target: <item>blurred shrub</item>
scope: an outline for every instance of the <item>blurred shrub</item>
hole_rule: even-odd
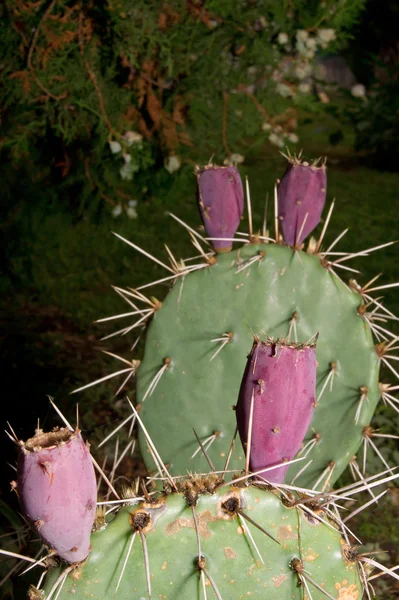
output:
[[[217,159],[241,161],[249,140],[256,144],[266,139],[278,146],[296,142],[296,111],[298,107],[315,108],[321,99],[312,94],[313,63],[316,55],[343,46],[365,0],[280,0],[134,0],[6,0],[0,9],[0,71],[3,85],[0,91],[1,127],[0,147],[3,157],[3,188],[13,184],[9,166],[39,183],[46,182],[80,209],[106,202],[116,211],[134,209],[133,202],[155,186],[166,186],[173,172],[194,159],[207,160],[215,152]]]

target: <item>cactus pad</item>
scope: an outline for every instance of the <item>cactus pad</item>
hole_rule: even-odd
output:
[[[191,478],[179,485],[179,492],[163,496],[152,503],[144,503],[122,508],[106,527],[92,535],[92,551],[87,561],[78,566],[67,578],[61,589],[56,592],[58,600],[75,597],[102,600],[115,597],[122,599],[161,598],[181,600],[258,597],[273,600],[301,600],[311,597],[318,600],[328,597],[339,600],[361,600],[362,588],[354,553],[344,542],[339,532],[320,510],[317,514],[318,518],[287,501],[283,502],[277,490],[268,491],[257,487],[218,487],[218,478],[212,474],[203,478]],[[62,572],[56,568],[48,577],[45,588],[46,598]],[[197,494],[197,489],[213,492]]]
[[[378,384],[379,362],[370,327],[358,310],[362,303],[362,295],[344,284],[326,265],[320,256],[293,249],[280,244],[250,244],[238,250],[219,255],[215,264],[187,275],[176,283],[167,296],[161,308],[155,313],[147,334],[144,359],[137,372],[138,402],[150,434],[173,473],[204,470],[206,464],[201,451],[191,458],[198,446],[193,439],[192,427],[203,442],[216,469],[223,469],[230,442],[235,430],[235,419],[231,406],[236,404],[246,357],[251,349],[253,334],[263,331],[269,336],[308,340],[318,332],[317,359],[317,404],[306,439],[306,460],[291,466],[288,473],[288,482],[308,461],[312,461],[295,482],[305,487],[320,486],[336,481],[357,451],[363,439],[363,428],[369,424],[380,396]],[[230,465],[230,469],[242,469],[244,465],[244,452],[235,449]],[[141,445],[147,465],[154,466],[143,439]],[[148,394],[149,387],[161,369],[162,374]]]

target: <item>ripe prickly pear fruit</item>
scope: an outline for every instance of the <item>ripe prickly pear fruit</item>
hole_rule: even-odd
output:
[[[96,512],[97,487],[93,465],[88,447],[77,429],[74,433],[65,427],[48,433],[37,430],[35,436],[20,444],[17,474],[17,490],[21,507],[26,519],[45,544],[49,545],[64,560],[71,563],[80,562],[86,558],[90,550],[90,535]]]
[[[263,342],[256,338],[249,356],[241,385],[236,411],[238,429],[242,443],[249,457],[249,467],[252,472],[258,472],[262,469],[292,460],[299,449],[311,421],[315,404],[316,386],[316,353],[314,344],[289,343],[283,340],[275,341],[269,338],[267,342]],[[274,483],[282,483],[289,466],[281,467],[259,474]]]
[[[210,165],[203,168],[197,168],[198,194],[198,202],[201,215],[206,232],[212,238],[220,238],[211,242],[217,252],[226,252],[232,249],[232,244],[228,239],[234,237],[242,216],[244,204],[244,196],[242,182],[237,168],[233,166],[223,167]]]
[[[278,187],[278,214],[285,243],[290,246],[300,246],[305,239],[319,223],[326,198],[326,169],[324,164],[319,167],[315,162],[311,165],[307,162],[302,162],[295,158],[290,161]]]

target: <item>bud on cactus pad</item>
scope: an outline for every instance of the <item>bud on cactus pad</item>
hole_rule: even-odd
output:
[[[243,445],[249,458],[249,467],[252,472],[258,472],[265,468],[292,460],[300,448],[312,418],[316,395],[316,356],[315,345],[292,343],[281,340],[275,341],[271,339],[265,342],[255,339],[247,364],[241,385],[236,411],[238,431]],[[289,466],[284,466],[260,475],[274,483],[282,483]]]
[[[208,237],[215,238],[212,243],[217,253],[231,250],[232,244],[228,239],[234,237],[242,215],[244,203],[243,186],[238,170],[235,166],[222,167],[211,165],[197,169],[198,193],[198,201],[201,215]]]
[[[93,549],[87,561],[78,567],[62,582],[62,570],[51,571],[44,586],[45,596],[65,600],[75,598],[135,600],[147,598],[166,598],[171,600],[265,598],[272,600],[302,600],[306,598],[321,600],[325,597],[342,600],[361,600],[362,588],[355,552],[344,542],[336,522],[330,521],[321,507],[312,505],[309,513],[295,505],[296,495],[281,496],[278,489],[267,490],[252,486],[244,487],[226,486],[214,473],[202,477],[196,476],[186,479],[176,478],[177,492],[161,494],[150,503],[142,502],[121,508],[116,516],[110,516],[106,527],[92,534]]]
[[[317,162],[310,164],[294,158],[290,160],[286,170],[278,186],[278,214],[285,244],[292,246],[300,246],[303,241],[314,229],[319,224],[326,197],[326,170],[325,165],[317,166]]]
[[[86,558],[90,550],[90,535],[96,512],[97,485],[90,453],[78,430],[74,433],[64,427],[47,433],[37,429],[35,436],[25,442],[20,442],[21,446],[18,460],[17,489],[20,504],[25,517],[44,543],[51,547],[61,558],[70,563],[79,562]]]

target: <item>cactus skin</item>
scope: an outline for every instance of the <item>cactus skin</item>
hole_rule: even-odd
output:
[[[284,241],[288,246],[300,246],[305,238],[313,231],[320,221],[326,198],[326,170],[324,165],[320,167],[293,159],[289,163],[278,187],[278,213]]]
[[[222,432],[209,448],[208,453],[217,470],[223,469],[226,458],[226,440],[233,438],[236,422],[231,406],[237,402],[245,359],[252,346],[252,332],[266,331],[269,336],[280,337],[288,334],[293,314],[297,313],[296,327],[298,339],[308,340],[319,330],[316,354],[319,365],[317,371],[317,405],[305,442],[320,436],[307,458],[313,461],[296,481],[296,485],[311,488],[329,465],[336,463],[329,482],[334,483],[356,453],[363,440],[363,427],[369,424],[380,397],[378,382],[379,364],[370,327],[357,311],[363,300],[357,291],[350,289],[323,265],[318,256],[277,244],[251,244],[236,251],[218,255],[216,264],[188,275],[171,289],[148,327],[144,358],[137,372],[137,401],[143,405],[141,415],[164,460],[171,465],[172,474],[180,474],[188,468],[201,473],[207,465],[200,451],[193,459],[189,459],[198,446],[193,438],[192,427],[203,441],[218,431]],[[142,404],[142,399],[149,385],[166,357],[171,359],[169,368],[164,372],[152,394]],[[217,347],[211,340],[226,332],[232,332],[232,338],[211,362],[211,357]],[[236,447],[229,468],[241,470],[245,463],[243,452]],[[368,387],[368,401],[363,403],[358,424],[354,423],[362,386]],[[237,274],[238,265],[256,256],[261,251],[265,251],[265,257]],[[140,443],[147,466],[155,467],[141,433]],[[291,465],[287,475],[287,482],[302,468],[303,462]],[[334,364],[336,368],[333,379],[324,386]]]
[[[97,488],[94,470],[89,451],[79,432],[73,433],[63,428],[46,434],[39,429],[33,438],[21,443],[21,447],[18,460],[17,481],[17,489],[21,507],[26,518],[34,530],[47,545],[54,549],[58,556],[71,563],[80,562],[86,558],[90,550],[90,535],[96,512]]]
[[[212,238],[230,238],[234,237],[242,216],[244,204],[244,198],[242,182],[237,168],[233,166],[221,167],[211,165],[197,170],[198,192],[198,201],[200,212],[206,232]],[[230,250],[232,246],[231,242],[222,239],[211,241],[217,252],[225,252]]]
[[[316,353],[314,345],[290,344],[282,340],[262,342],[255,339],[245,370],[236,409],[237,425],[243,447],[247,448],[248,439],[250,435],[250,454],[249,467],[251,472],[258,472],[262,469],[293,459],[300,448],[312,418],[315,403],[316,387]],[[273,483],[282,483],[289,466],[281,467],[258,475]],[[251,435],[249,433],[251,407],[253,412]]]
[[[341,600],[361,600],[362,588],[356,562],[347,562],[348,556],[340,532],[313,518],[308,519],[302,509],[285,506],[276,490],[268,491],[254,487],[242,488],[224,487],[211,494],[201,494],[195,507],[200,536],[201,554],[205,559],[207,571],[212,578],[223,600],[253,597],[274,600],[302,600],[307,597],[289,563],[295,558],[299,558],[313,579],[334,598]],[[144,503],[122,508],[104,530],[92,534],[93,549],[87,561],[66,579],[58,599],[83,598],[106,600],[115,597],[121,600],[148,598],[142,542],[137,532],[117,593],[115,593],[132,537],[135,514],[142,512],[152,515],[152,522],[144,530],[148,551],[152,598],[164,598],[176,600],[201,600],[205,597],[198,567],[198,548],[192,508],[183,493],[171,493],[150,505]],[[278,540],[278,544],[237,514],[228,514],[221,506],[230,497],[238,498],[242,510]],[[61,569],[56,569],[48,576],[44,589],[47,595],[60,573]],[[249,537],[244,531],[247,526],[265,563],[263,565]],[[217,597],[205,575],[206,592],[209,599]],[[323,594],[309,584],[314,600],[325,598]]]

